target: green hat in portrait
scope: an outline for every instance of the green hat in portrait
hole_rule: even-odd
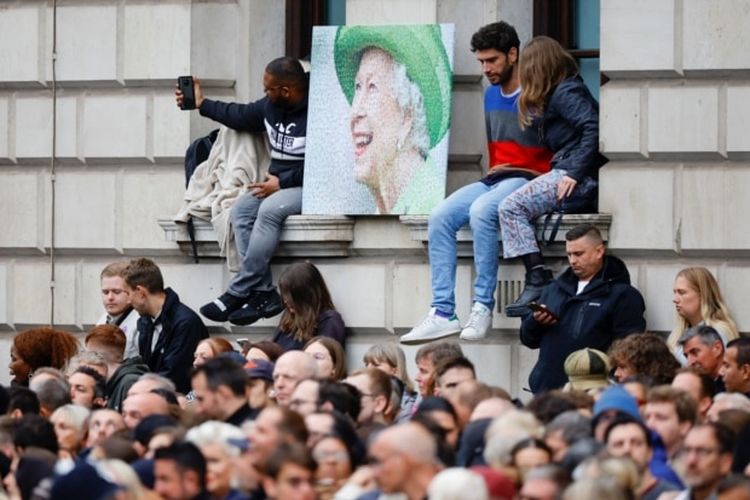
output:
[[[351,105],[354,96],[356,76],[363,51],[369,48],[379,48],[390,54],[393,59],[405,66],[408,78],[417,85],[421,92],[424,101],[431,149],[442,140],[450,125],[450,108],[452,84],[452,72],[449,59],[444,46],[439,25],[411,25],[409,26],[343,26],[338,29],[334,46],[334,59],[338,79],[344,94]]]

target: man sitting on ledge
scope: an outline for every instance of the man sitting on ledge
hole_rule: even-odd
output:
[[[272,61],[267,65],[263,78],[265,97],[249,104],[227,103],[204,98],[200,81],[194,77],[195,103],[201,114],[236,130],[267,134],[271,147],[271,162],[265,181],[249,184],[250,191],[238,198],[231,209],[230,217],[241,262],[240,270],[232,279],[225,293],[199,309],[202,315],[216,322],[228,321],[240,325],[248,325],[262,318],[275,316],[283,310],[283,304],[272,282],[270,262],[279,240],[283,223],[289,215],[301,213],[308,96],[308,77],[297,59],[282,57]],[[181,91],[176,90],[178,107],[184,99]]]

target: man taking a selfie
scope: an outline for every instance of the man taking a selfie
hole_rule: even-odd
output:
[[[301,213],[308,98],[308,77],[298,60],[286,56],[272,61],[266,67],[263,78],[265,97],[249,104],[227,103],[204,98],[200,81],[193,77],[194,102],[201,115],[210,118],[236,130],[257,133],[266,132],[271,148],[271,163],[264,181],[249,184],[247,192],[237,199],[231,209],[230,219],[241,261],[240,269],[230,282],[226,292],[200,309],[202,316],[217,322],[229,321],[239,325],[248,325],[262,318],[274,316],[283,310],[282,302],[272,282],[270,261],[278,243],[282,226],[287,216]],[[182,108],[187,99],[179,87],[176,93],[177,105]]]

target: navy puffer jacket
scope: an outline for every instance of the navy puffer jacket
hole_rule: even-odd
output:
[[[530,313],[523,318],[520,335],[522,343],[529,348],[540,349],[539,358],[529,377],[529,386],[534,394],[562,387],[568,382],[564,369],[564,361],[571,352],[588,347],[606,352],[614,340],[632,333],[645,331],[646,323],[644,318],[645,306],[643,298],[639,291],[630,285],[629,273],[623,261],[611,255],[605,255],[603,267],[580,294],[576,295],[578,278],[570,268],[546,286],[539,300],[561,319],[555,324],[547,327],[535,321]]]

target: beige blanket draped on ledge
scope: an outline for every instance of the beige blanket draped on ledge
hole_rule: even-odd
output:
[[[198,166],[190,180],[184,196],[182,207],[174,217],[176,223],[187,223],[191,216],[205,220],[211,223],[217,235],[222,257],[227,257],[227,265],[232,272],[239,268],[239,255],[236,249],[229,217],[229,211],[233,203],[239,196],[247,191],[246,184],[262,180],[270,162],[270,151],[264,134],[252,134],[238,131],[222,126],[207,160]]]

